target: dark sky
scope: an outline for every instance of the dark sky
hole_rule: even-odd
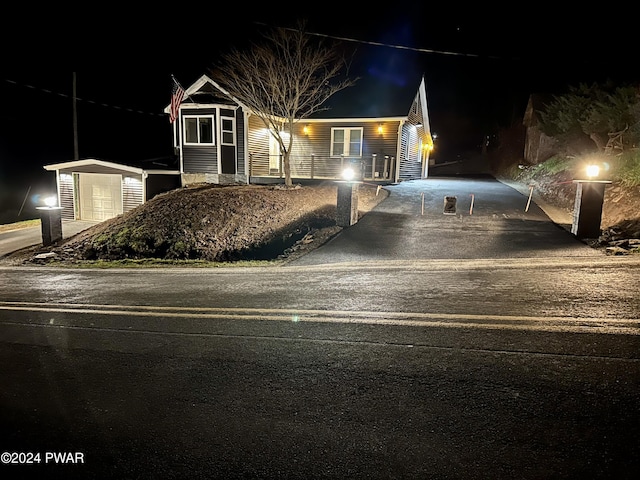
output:
[[[0,71],[0,203],[0,212],[19,209],[27,190],[40,191],[51,187],[54,175],[42,169],[42,165],[73,160],[72,98],[72,71],[77,75],[79,157],[133,164],[161,159],[171,153],[169,121],[161,112],[169,101],[172,73],[186,87],[203,74],[233,46],[242,47],[247,38],[258,39],[261,24],[290,27],[306,19],[308,32],[363,41],[340,43],[347,52],[355,49],[354,74],[375,74],[402,77],[405,72],[425,74],[432,131],[439,133],[440,155],[451,155],[480,143],[482,135],[521,120],[528,95],[533,92],[561,93],[568,85],[611,79],[622,82],[640,81],[640,74],[631,39],[633,12],[618,12],[614,22],[608,12],[559,12],[541,6],[492,7],[486,4],[470,7],[452,3],[437,8],[427,2],[405,2],[358,5],[346,11],[344,2],[308,2],[292,7],[280,5],[190,8],[186,5],[134,10],[110,3],[100,7],[39,10],[37,18],[16,12],[11,20],[16,28],[2,30],[3,62]],[[374,47],[369,42],[386,44]]]

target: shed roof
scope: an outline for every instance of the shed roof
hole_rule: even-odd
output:
[[[149,170],[122,164],[95,159],[88,159],[78,160],[54,164],[46,165],[42,168],[49,171],[71,171],[85,173],[90,173],[98,168],[100,169],[100,173],[114,173],[153,174],[178,174],[178,170]]]

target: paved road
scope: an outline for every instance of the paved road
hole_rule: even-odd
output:
[[[35,245],[42,244],[42,234],[41,227],[36,227],[22,228],[0,233],[0,258],[18,250]],[[62,230],[63,238],[68,238],[96,224],[97,222],[62,220]]]
[[[525,212],[529,198],[514,188],[489,177],[471,178],[433,178],[405,182],[387,187],[390,196],[354,225],[345,229],[325,245],[292,263],[296,265],[314,265],[328,263],[389,260],[511,258],[542,257],[596,257],[603,254],[589,247],[548,216],[539,206],[532,202]],[[455,215],[444,215],[444,196],[457,197]]]
[[[629,257],[461,260],[391,261],[365,267],[341,264],[248,269],[64,269],[32,267],[0,268],[0,452],[41,452],[83,454],[84,464],[0,465],[1,478],[79,478],[302,479],[488,479],[635,479],[640,463],[640,423],[638,383],[640,376],[640,300],[633,289],[638,282],[640,259]]]

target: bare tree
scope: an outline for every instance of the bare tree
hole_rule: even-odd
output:
[[[344,68],[348,75],[348,63],[340,55],[338,49],[323,45],[322,41],[314,41],[310,35],[306,34],[304,22],[299,22],[297,29],[275,28],[264,34],[265,43],[254,43],[245,51],[234,49],[221,57],[222,61],[211,73],[214,80],[232,96],[252,110],[263,122],[278,143],[282,157],[286,186],[292,186],[290,159],[295,124],[317,112],[326,109],[323,105],[334,93],[353,85],[357,80],[341,74]]]

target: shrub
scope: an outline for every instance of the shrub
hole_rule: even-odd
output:
[[[629,186],[640,186],[640,150],[636,149],[623,152],[618,158],[615,174],[622,184]]]

